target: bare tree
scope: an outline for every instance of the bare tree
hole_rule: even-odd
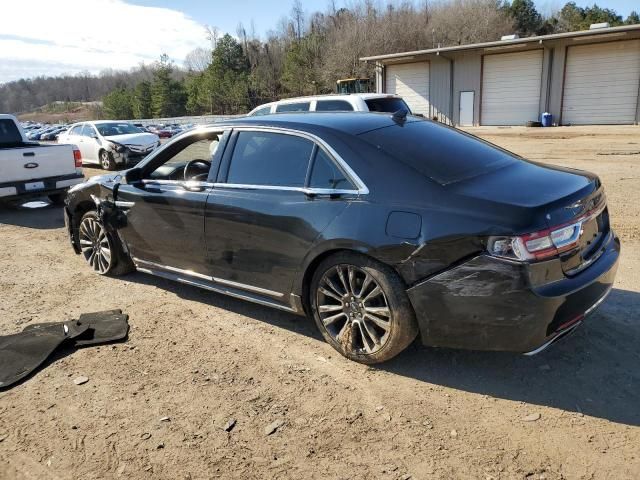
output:
[[[184,67],[189,71],[198,72],[202,72],[208,67],[212,60],[212,51],[207,48],[198,47],[186,55],[184,62]]]

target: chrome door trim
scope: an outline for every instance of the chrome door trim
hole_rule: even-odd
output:
[[[289,191],[296,191],[311,195],[315,194],[318,195],[347,194],[359,195],[361,193],[359,190],[341,189],[328,189],[304,187],[279,186],[265,185],[239,184],[221,183],[217,182],[212,185],[217,188],[243,189],[254,190],[266,190]]]
[[[321,138],[313,134],[303,131],[292,129],[278,127],[252,126],[243,125],[241,126],[233,127],[233,131],[260,131],[293,135],[302,137],[307,139],[322,147],[330,156],[345,172],[349,178],[355,185],[358,189],[348,192],[355,192],[362,195],[368,194],[370,190],[344,159],[325,141]],[[328,189],[321,190],[330,190],[335,193],[339,193],[339,191]],[[297,187],[283,187],[285,188],[299,188]],[[281,186],[277,189],[284,189]]]
[[[177,274],[184,275],[228,286],[230,287],[279,298],[284,297],[284,293],[274,291],[254,286],[219,278],[204,275],[193,271],[176,268],[141,259],[135,257],[132,259],[136,266],[140,264],[146,265],[152,268],[164,270]]]

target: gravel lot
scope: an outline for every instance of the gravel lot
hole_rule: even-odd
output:
[[[388,364],[373,368],[346,361],[325,344],[309,320],[137,273],[121,278],[96,277],[71,250],[65,235],[61,208],[0,208],[0,332],[15,333],[31,322],[56,321],[76,317],[81,313],[120,307],[129,314],[132,328],[127,343],[60,352],[45,368],[12,390],[0,392],[0,479],[90,479],[113,478],[149,479],[262,478],[425,479],[640,479],[640,127],[619,127],[534,129],[481,127],[468,130],[531,159],[589,170],[600,175],[607,189],[613,225],[623,241],[623,254],[615,289],[603,307],[573,335],[537,357],[420,348],[417,344]],[[78,387],[72,379],[84,374],[90,381]]]

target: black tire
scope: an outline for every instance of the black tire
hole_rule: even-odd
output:
[[[326,341],[345,357],[361,363],[372,364],[384,362],[396,356],[412,343],[419,332],[414,311],[407,296],[404,283],[395,271],[385,265],[366,256],[353,252],[342,252],[331,256],[320,263],[313,275],[310,288],[309,301],[315,322]],[[339,271],[343,272],[344,282],[340,277]],[[376,286],[382,291],[376,293]],[[338,319],[332,320],[335,315]]]
[[[99,217],[96,211],[92,210],[85,213],[78,223],[78,227],[75,233],[77,243],[81,249],[81,254],[93,270],[100,275],[119,276],[136,270],[128,254],[125,252],[119,239],[105,230]],[[108,257],[103,249],[108,249]],[[92,237],[96,237],[94,242]],[[93,244],[86,243],[91,241]]]
[[[52,204],[57,205],[64,205],[64,201],[66,196],[66,193],[58,193],[54,194],[48,195],[48,197]]]
[[[100,150],[99,157],[101,167],[105,170],[115,170],[116,166],[115,162],[111,153],[104,150]]]

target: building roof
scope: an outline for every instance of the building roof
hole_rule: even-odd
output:
[[[496,47],[514,46],[515,47],[535,43],[543,43],[546,41],[569,38],[591,37],[622,36],[628,32],[635,31],[640,32],[640,25],[625,25],[622,26],[570,32],[561,33],[508,40],[504,40],[446,47],[404,52],[373,56],[361,57],[360,61],[376,61],[383,62],[403,59],[405,57],[452,52],[458,52],[468,50],[473,50]]]

